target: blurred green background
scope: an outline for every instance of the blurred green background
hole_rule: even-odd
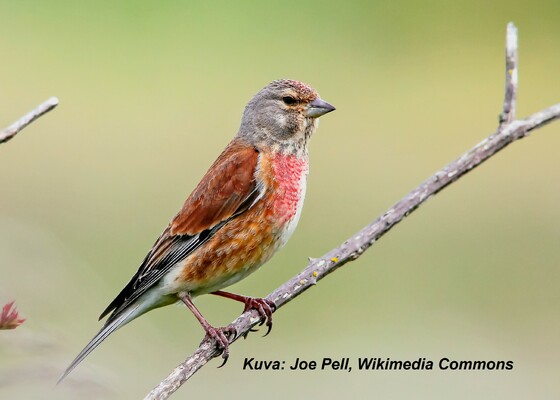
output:
[[[150,246],[230,138],[236,133],[245,102],[270,81],[285,76],[312,84],[338,111],[323,118],[311,145],[311,164],[306,203],[298,230],[286,248],[257,273],[230,290],[261,297],[305,267],[307,256],[320,256],[375,218],[424,179],[494,131],[503,97],[505,27],[514,20],[520,31],[520,83],[518,115],[522,117],[560,101],[559,1],[504,1],[238,2],[164,1],[78,2],[0,1],[0,124],[3,128],[50,96],[58,96],[61,105],[0,149],[0,303],[15,299],[27,322],[15,331],[0,331],[0,397],[23,399],[140,399],[199,344],[202,329],[185,307],[169,307],[146,315],[110,337],[59,387],[54,383],[69,362],[100,327],[96,318],[133,274]],[[200,372],[173,398],[337,398],[432,399],[559,398],[560,346],[560,207],[560,123],[555,123],[514,145],[428,202],[366,253],[275,314],[275,329],[266,339],[255,334],[233,346],[228,365],[220,370],[216,360]],[[243,372],[244,357],[268,360],[320,359],[326,356],[407,359],[514,360],[513,371],[351,372]],[[208,296],[197,299],[200,309],[214,325],[227,324],[241,312],[239,304]]]

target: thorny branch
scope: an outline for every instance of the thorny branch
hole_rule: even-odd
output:
[[[8,141],[11,139],[23,129],[35,120],[53,109],[58,105],[58,99],[55,97],[51,97],[8,127],[1,131],[0,132],[0,144]]]
[[[515,120],[517,85],[517,29],[512,22],[507,26],[506,51],[506,79],[504,105],[499,120],[500,124],[496,132],[436,173],[390,208],[386,212],[345,242],[318,259],[312,259],[303,271],[282,285],[267,297],[275,303],[278,309],[314,285],[320,280],[346,263],[356,259],[394,226],[416,209],[429,198],[470,171],[514,141],[528,136],[532,130],[539,128],[560,117],[560,103],[538,112],[523,120]],[[156,387],[146,396],[144,400],[165,400],[195,373],[212,359],[219,356],[214,340],[205,339],[194,353],[178,366]],[[235,337],[229,339],[231,343],[248,333],[250,329],[259,323],[260,319],[256,311],[250,311],[243,314],[229,325],[237,331]]]

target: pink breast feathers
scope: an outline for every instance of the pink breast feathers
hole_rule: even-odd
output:
[[[307,157],[303,157],[299,158],[293,155],[275,154],[273,161],[273,167],[275,179],[278,186],[274,194],[275,198],[274,203],[274,212],[281,224],[297,219],[301,210],[306,187],[306,177],[308,170],[308,162]]]

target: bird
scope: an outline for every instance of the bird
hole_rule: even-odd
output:
[[[147,312],[160,307],[182,302],[196,317],[208,337],[214,339],[225,363],[229,355],[228,329],[213,327],[192,302],[195,297],[205,294],[212,294],[244,303],[244,311],[255,309],[270,332],[275,304],[269,300],[221,291],[249,275],[270,259],[277,250],[284,246],[294,231],[299,221],[304,201],[309,164],[308,159],[308,142],[318,126],[318,118],[334,110],[334,106],[321,99],[316,90],[304,83],[289,79],[280,79],[271,82],[257,93],[245,107],[238,132],[212,165],[150,250],[132,278],[102,313],[99,320],[109,315],[101,329],[68,366],[60,378],[59,383],[107,337],[119,328]]]

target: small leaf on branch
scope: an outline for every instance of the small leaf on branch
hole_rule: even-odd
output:
[[[21,324],[27,319],[21,318],[14,304],[16,302],[12,301],[12,302],[6,304],[2,307],[2,311],[0,314],[0,330],[16,329]]]

